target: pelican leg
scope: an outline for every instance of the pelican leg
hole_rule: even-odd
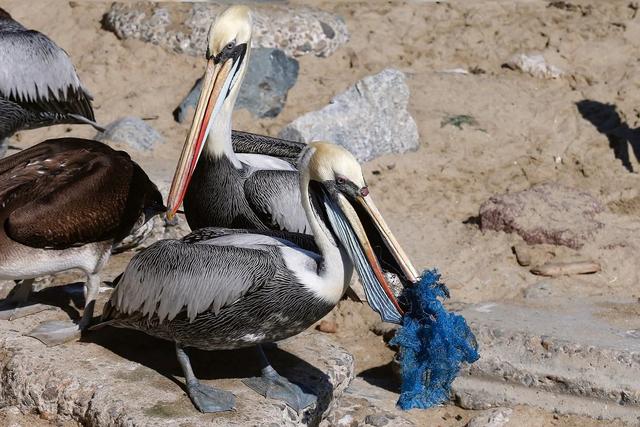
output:
[[[15,286],[10,296],[0,303],[0,320],[9,320],[9,321],[28,316],[46,310],[53,308],[42,304],[27,304],[28,298],[32,292],[34,279],[25,279]]]
[[[95,274],[88,274],[88,278],[84,287],[85,303],[83,314],[79,322],[76,323],[71,320],[59,320],[44,322],[26,335],[36,338],[48,346],[54,346],[78,339],[79,339],[82,331],[88,328],[92,319],[95,306],[95,302],[99,292],[100,280],[99,275]]]
[[[243,383],[264,397],[283,401],[289,406],[298,412],[314,404],[317,400],[316,396],[312,394],[306,393],[297,385],[290,382],[290,381],[278,374],[270,364],[260,345],[258,345],[257,349],[261,364],[262,376],[245,379]]]
[[[204,413],[213,413],[233,410],[235,403],[235,397],[232,393],[222,390],[200,383],[198,379],[194,375],[188,355],[180,345],[176,344],[176,355],[184,374],[188,395],[198,410]]]

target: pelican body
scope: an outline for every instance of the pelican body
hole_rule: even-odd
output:
[[[29,30],[13,19],[9,13],[0,7],[0,143],[20,129],[28,129],[58,124],[89,124],[102,130],[95,122],[94,114],[91,104],[91,96],[81,83],[74,67],[67,53],[45,35],[37,31]]]
[[[373,203],[359,165],[353,156],[344,149],[330,143],[313,143],[303,150],[300,160],[299,189],[302,205],[313,236],[282,231],[209,228],[198,230],[181,240],[159,241],[134,257],[121,277],[104,312],[103,324],[135,329],[175,342],[177,355],[185,374],[188,392],[196,406],[204,412],[228,410],[233,407],[233,395],[199,383],[193,374],[184,347],[194,347],[207,350],[242,348],[280,340],[299,333],[326,315],[340,300],[349,285],[354,265],[362,281],[370,304],[385,320],[399,322],[403,311],[390,288],[381,265],[407,282],[415,282],[417,275]],[[314,399],[277,374],[260,351],[263,369],[262,376],[244,382],[265,396],[279,396],[298,411]]]
[[[231,131],[232,113],[249,60],[252,26],[250,11],[246,6],[233,6],[221,14],[211,28],[208,39],[207,66],[202,81],[202,89],[192,124],[175,173],[168,201],[168,215],[173,216],[184,200],[184,213],[191,229],[213,226],[265,230],[271,229],[305,233],[311,232],[301,205],[298,187],[298,172],[290,160],[300,152],[300,144],[254,135],[248,138],[240,133]],[[250,149],[238,139],[251,140],[257,145]],[[234,145],[241,146],[242,153],[234,152]]]
[[[113,244],[121,240],[155,214],[164,210],[161,194],[140,167],[124,152],[114,150],[96,141],[73,138],[48,140],[0,160],[0,220],[4,226],[0,229],[0,279],[23,280],[14,293],[0,308],[0,318],[10,319],[30,314],[38,307],[24,306],[34,278],[78,268],[88,276],[85,286],[85,311],[79,324],[54,322],[42,325],[30,334],[50,345],[66,341],[76,336],[91,320],[94,302],[100,286],[99,272],[108,260]]]

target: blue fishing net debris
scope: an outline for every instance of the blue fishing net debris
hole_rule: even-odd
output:
[[[400,300],[407,309],[403,317],[403,323],[389,344],[399,346],[402,377],[401,393],[397,405],[402,409],[420,408],[425,409],[449,400],[451,384],[456,377],[463,362],[474,363],[479,357],[476,339],[463,317],[447,311],[440,300],[449,297],[449,292],[445,285],[440,282],[440,275],[435,269],[425,271],[416,285],[404,288]]]

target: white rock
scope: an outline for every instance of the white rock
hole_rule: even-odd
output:
[[[496,408],[488,410],[473,418],[467,423],[466,427],[501,427],[506,426],[509,421],[511,415],[513,411],[511,408]]]
[[[280,134],[281,138],[304,142],[323,140],[339,144],[350,150],[360,161],[367,161],[384,154],[405,152],[419,148],[419,137],[416,123],[407,110],[409,98],[409,89],[405,81],[405,75],[400,70],[386,69],[375,75],[366,77],[343,93],[338,95],[325,107],[320,110],[303,115],[285,127]]]
[[[521,53],[513,56],[505,65],[508,68],[521,71],[529,74],[534,77],[548,79],[556,79],[561,77],[565,74],[561,69],[553,65],[548,64],[543,56],[539,54],[527,54]]]

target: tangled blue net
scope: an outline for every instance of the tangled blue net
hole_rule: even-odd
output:
[[[404,305],[408,308],[403,317],[403,323],[390,344],[399,346],[402,377],[401,394],[397,404],[402,409],[427,408],[441,403],[449,399],[451,385],[458,373],[462,362],[472,363],[479,359],[477,344],[475,337],[462,316],[447,311],[440,300],[449,297],[449,292],[445,285],[439,281],[440,275],[435,269],[425,271],[416,286],[406,287],[400,297]]]

